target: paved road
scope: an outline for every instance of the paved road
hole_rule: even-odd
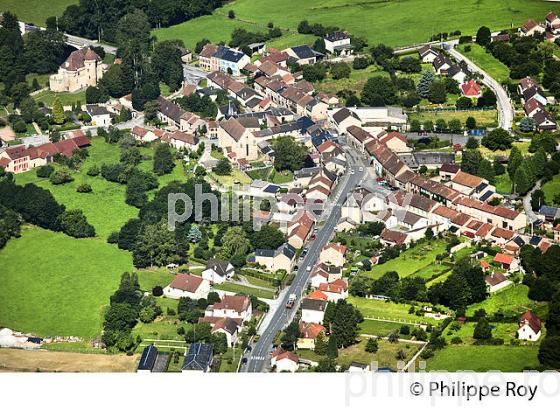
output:
[[[306,269],[313,267],[317,260],[322,249],[330,240],[340,216],[340,209],[346,197],[363,178],[365,172],[358,169],[362,165],[358,157],[353,152],[349,152],[349,168],[354,171],[346,174],[340,182],[337,190],[331,199],[330,208],[324,211],[326,218],[324,225],[317,234],[317,239],[310,244],[308,253],[299,266],[298,272],[288,291],[283,296],[279,307],[273,314],[259,340],[253,348],[246,365],[242,367],[241,371],[250,372],[261,372],[268,361],[274,338],[276,334],[290,323],[298,309],[311,272]],[[289,294],[297,294],[297,299],[292,309],[285,309]]]
[[[482,82],[496,94],[497,100],[497,105],[499,116],[499,127],[511,131],[514,115],[514,110],[510,99],[507,93],[503,87],[487,73],[480,68],[469,59],[460,53],[455,48],[451,48],[447,51],[458,61],[464,61],[470,70],[482,74],[483,76]]]
[[[206,78],[208,73],[207,73],[196,67],[191,65],[185,64],[183,66],[184,80],[186,84],[198,84],[200,80]]]
[[[535,222],[538,218],[536,214],[532,209],[531,204],[531,196],[533,192],[541,188],[541,180],[538,180],[535,185],[523,198],[523,204],[524,210],[527,216],[527,220],[529,224],[531,224]]]

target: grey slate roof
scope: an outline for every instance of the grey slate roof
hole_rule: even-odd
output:
[[[190,346],[188,354],[185,357],[184,362],[182,366],[182,370],[191,370],[206,371],[211,364],[213,359],[213,348],[211,344],[194,343]]]

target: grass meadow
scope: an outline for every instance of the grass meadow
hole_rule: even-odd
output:
[[[233,29],[239,27],[254,31],[265,31],[268,21],[287,32],[282,38],[274,40],[273,44],[283,47],[305,43],[312,43],[313,39],[297,35],[297,24],[305,18],[311,23],[320,23],[327,26],[336,25],[348,31],[354,35],[366,37],[370,44],[385,43],[394,46],[400,46],[428,41],[432,34],[460,30],[466,34],[474,34],[481,25],[485,25],[496,31],[522,25],[529,17],[542,20],[549,10],[558,11],[559,6],[540,0],[451,0],[443,2],[438,0],[409,0],[405,2],[396,0],[385,1],[369,0],[351,3],[345,0],[285,0],[280,6],[276,0],[262,0],[257,3],[252,0],[236,0],[217,10],[210,16],[204,16],[175,26],[153,31],[159,39],[182,39],[188,47],[194,47],[195,43],[204,37],[214,41],[229,41]],[[234,10],[236,19],[227,18],[228,10]]]
[[[78,4],[79,0],[51,0],[47,1],[43,0],[27,0],[23,1],[19,0],[0,0],[0,12],[9,11],[16,14],[19,20],[38,25],[44,26],[47,18],[51,16],[61,16],[66,7],[72,4]]]

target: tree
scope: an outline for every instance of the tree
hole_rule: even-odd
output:
[[[515,146],[513,146],[510,152],[509,159],[508,157],[508,162],[507,171],[511,179],[513,180],[515,176],[517,170],[523,161],[523,157],[519,149]]]
[[[147,121],[153,121],[157,119],[157,114],[159,110],[159,103],[156,101],[149,101],[144,104],[144,111],[145,117]]]
[[[427,71],[423,73],[421,78],[419,82],[417,90],[419,95],[423,98],[428,98],[431,85],[435,80],[435,75],[431,72]]]
[[[482,138],[482,145],[493,151],[498,150],[506,150],[512,147],[513,138],[508,131],[501,128],[496,128]]]
[[[451,119],[448,124],[449,130],[452,133],[458,134],[459,133],[462,131],[463,127],[460,120],[458,119]]]
[[[540,209],[542,205],[545,205],[545,196],[544,191],[540,190],[542,189],[536,189],[531,195],[531,202],[530,200],[532,211],[536,212]]]
[[[549,308],[548,317],[545,323],[546,325],[547,337],[556,336],[560,336],[560,294],[558,291],[553,297],[549,304]]]
[[[253,248],[258,249],[272,249],[274,250],[281,246],[285,241],[284,234],[276,227],[272,225],[263,225],[259,230],[252,232],[250,240]]]
[[[527,133],[532,132],[535,130],[536,126],[535,120],[531,117],[523,117],[519,124],[519,128],[521,132]]]
[[[428,240],[432,240],[434,237],[435,236],[433,231],[430,226],[426,230],[425,234],[425,238]]]
[[[331,337],[335,336],[337,345],[339,347],[351,346],[355,342],[358,332],[358,323],[363,320],[361,313],[352,305],[345,300],[339,300],[334,306],[332,313],[332,318],[329,318],[325,312],[324,323],[331,328]]]
[[[470,98],[463,96],[462,96],[458,98],[455,104],[457,109],[464,110],[468,109],[472,107],[472,101]]]
[[[547,336],[541,343],[539,347],[539,351],[538,356],[539,362],[544,366],[554,369],[560,369],[560,336]]]
[[[480,162],[476,175],[477,175],[487,180],[492,184],[494,184],[495,180],[495,173],[494,168],[491,162],[487,159],[483,158]]]
[[[327,342],[325,339],[324,333],[320,332],[317,336],[315,340],[315,345],[314,352],[319,355],[325,355],[327,351]]]
[[[57,97],[56,97],[53,102],[52,113],[52,118],[54,123],[58,125],[64,124],[65,120],[65,116],[62,104],[59,98]]]
[[[326,76],[327,70],[325,65],[319,63],[317,64],[310,64],[302,66],[302,70],[303,78],[307,81],[311,82],[315,82],[322,81]]]
[[[497,101],[496,96],[492,90],[488,89],[486,89],[482,94],[482,96],[478,99],[477,106],[480,107],[492,107],[496,106]]]
[[[286,170],[295,171],[302,168],[308,155],[307,148],[301,144],[297,143],[292,137],[286,136],[281,136],[274,141],[273,145],[275,153],[274,162],[275,169],[278,171]]]
[[[430,86],[428,96],[429,101],[435,104],[441,104],[446,102],[447,96],[447,90],[444,81],[434,81]]]
[[[287,350],[294,350],[296,346],[297,341],[300,335],[299,325],[298,320],[294,319],[286,328],[283,333],[281,340],[282,340],[282,347]]]
[[[378,343],[376,339],[374,338],[369,338],[366,344],[365,351],[369,353],[376,353],[378,350]]]
[[[170,147],[166,144],[158,144],[155,149],[154,156],[153,170],[156,175],[160,176],[171,173],[175,165],[174,159]]]
[[[183,80],[183,68],[180,49],[183,45],[182,41],[178,40],[170,40],[157,43],[152,54],[151,68],[158,79],[168,85],[171,91],[179,89]]]
[[[240,255],[244,257],[249,251],[251,246],[246,234],[242,227],[238,226],[228,228],[222,239],[222,247],[219,254],[223,259],[230,259],[236,255]]]
[[[232,171],[232,167],[230,161],[226,158],[224,157],[219,160],[217,164],[213,169],[214,173],[218,175],[231,175]]]
[[[229,10],[228,13],[228,18],[231,19],[235,19],[235,14],[234,10]]]
[[[465,124],[467,129],[472,130],[476,128],[477,127],[477,123],[475,118],[471,116],[469,116],[466,120]]]
[[[334,359],[338,357],[338,349],[337,345],[336,336],[332,334],[329,338],[326,351],[326,354],[328,358]]]
[[[164,266],[175,261],[176,257],[175,254],[176,246],[173,232],[168,230],[166,224],[147,224],[142,227],[136,239],[133,249],[133,262],[136,267],[160,266]]]
[[[478,320],[473,333],[473,338],[479,340],[487,340],[492,338],[492,328],[485,317],[483,317]]]
[[[216,354],[223,354],[227,352],[228,346],[227,342],[227,338],[225,334],[221,332],[217,332],[213,334],[212,334],[210,338],[210,342],[213,346],[213,353]]]
[[[491,43],[491,32],[489,28],[485,26],[483,26],[478,29],[476,36],[476,42],[480,45],[484,47],[485,47]]]
[[[515,192],[521,195],[525,195],[534,185],[534,178],[528,162],[523,162],[519,167],[515,173],[514,182]]]
[[[470,136],[472,137],[469,137],[466,144],[465,143],[465,148],[470,149],[478,149],[479,145],[479,144],[478,140],[474,137]]]
[[[370,106],[381,106],[395,104],[397,101],[397,91],[395,86],[389,78],[378,76],[370,77],[362,89],[361,100],[366,104]]]
[[[337,80],[345,78],[349,78],[351,72],[351,68],[350,67],[347,63],[341,62],[339,63],[335,63],[331,65],[330,69],[330,73],[333,79]]]
[[[531,159],[531,163],[535,176],[539,178],[543,176],[544,174],[547,163],[547,154],[541,146],[536,152]]]
[[[462,171],[475,175],[477,174],[482,158],[480,151],[476,150],[465,150],[462,155],[461,168]]]
[[[93,237],[95,236],[95,230],[93,226],[88,223],[85,216],[81,210],[76,209],[63,212],[59,217],[59,223],[61,228],[63,232],[70,236],[78,238]]]

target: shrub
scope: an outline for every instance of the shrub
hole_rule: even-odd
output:
[[[462,343],[462,339],[460,337],[456,336],[451,339],[451,343],[454,344],[460,344]]]
[[[41,178],[48,178],[54,172],[54,168],[50,165],[46,165],[38,168],[37,167],[36,174],[37,176]]]
[[[92,188],[91,185],[87,184],[82,184],[78,186],[76,190],[79,193],[88,193],[92,192]]]
[[[64,184],[72,181],[74,179],[73,178],[67,170],[57,170],[52,173],[49,178],[50,182],[54,185]]]
[[[99,167],[96,165],[94,165],[88,169],[87,174],[89,176],[95,176],[99,175],[100,171]]]
[[[156,286],[152,289],[152,294],[157,297],[162,296],[163,294],[163,289],[160,285]]]
[[[117,232],[115,231],[110,234],[107,240],[107,242],[111,244],[118,243],[119,237],[119,232]]]

